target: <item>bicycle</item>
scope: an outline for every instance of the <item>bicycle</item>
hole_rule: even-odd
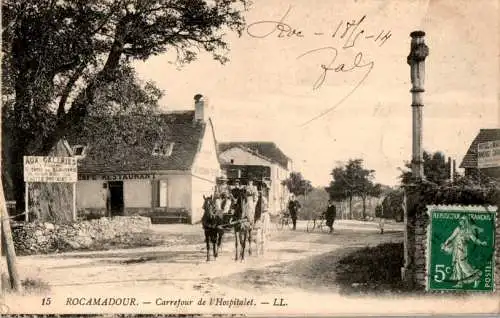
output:
[[[330,228],[326,225],[326,221],[324,215],[320,215],[318,219],[318,217],[314,217],[313,219],[308,220],[306,230],[307,232],[311,232],[315,230],[317,227],[320,231],[325,232],[329,232],[330,230]]]
[[[292,221],[290,215],[287,213],[281,213],[278,219],[278,221],[276,225],[278,229],[279,230],[283,230],[283,228],[287,226],[289,228],[293,227],[292,226]]]

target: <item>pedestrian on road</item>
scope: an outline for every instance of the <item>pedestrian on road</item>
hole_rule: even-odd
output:
[[[327,209],[324,214],[326,220],[326,224],[330,229],[330,233],[334,232],[333,231],[333,226],[336,216],[336,208],[334,203],[331,199],[328,201],[328,205]]]
[[[288,209],[292,220],[293,226],[293,230],[296,230],[296,226],[297,216],[301,206],[298,200],[292,195],[288,204]]]

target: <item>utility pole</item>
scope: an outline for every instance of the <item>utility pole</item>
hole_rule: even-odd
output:
[[[423,135],[422,110],[424,105],[423,98],[425,74],[425,60],[429,53],[429,49],[424,40],[425,32],[421,31],[415,31],[410,34],[411,40],[410,53],[407,58],[407,62],[410,66],[410,75],[412,86],[410,91],[412,95],[412,101],[411,105],[412,111],[412,158],[411,162],[412,172],[412,179],[411,184],[406,186],[404,190],[405,212],[404,218],[405,224],[404,251],[404,258],[405,262],[402,271],[403,279],[412,284],[414,280],[413,272],[415,249],[415,220],[417,203],[420,201],[419,195],[415,190],[417,184],[424,179],[423,158],[423,149],[422,145]]]
[[[5,197],[3,187],[3,183],[0,179],[0,201],[1,233],[1,237],[0,241],[5,248],[6,258],[7,262],[7,266],[9,274],[11,287],[14,291],[19,292],[22,290],[21,282],[18,273],[17,268],[16,255],[13,241],[12,236],[10,222],[10,217],[7,209]],[[2,153],[2,149],[1,134],[0,135],[0,154]],[[2,171],[2,159],[0,155],[0,171]],[[0,128],[2,125],[2,115],[0,111]]]

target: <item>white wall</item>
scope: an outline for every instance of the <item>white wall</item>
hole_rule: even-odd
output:
[[[192,223],[196,223],[196,222],[200,221],[203,214],[203,208],[202,210],[203,202],[203,195],[207,196],[213,194],[214,190],[214,186],[213,182],[203,179],[197,177],[193,175],[192,178],[192,207],[191,211],[192,211],[191,219]]]
[[[244,149],[238,147],[234,147],[226,150],[220,154],[221,161],[225,163],[231,163],[231,159],[233,160],[233,164],[238,165],[264,165],[269,166],[270,162],[262,158],[244,150]]]
[[[217,157],[217,148],[215,139],[212,128],[211,122],[209,121],[206,126],[203,138],[201,142],[200,149],[196,156],[191,173],[192,173],[191,182],[192,186],[191,190],[192,196],[191,200],[192,212],[192,222],[194,223],[200,220],[202,215],[203,195],[210,195],[214,193],[216,178],[221,175],[221,170],[219,161]]]
[[[167,201],[167,206],[170,208],[182,208],[191,209],[191,180],[190,175],[168,175],[166,176],[159,176],[163,180],[167,180],[167,190],[168,194]]]
[[[152,199],[152,185],[150,180],[126,180],[123,182],[124,202],[124,208],[140,208],[151,207]]]
[[[107,190],[103,188],[103,184],[106,181],[98,180],[79,180],[76,185],[76,194],[77,208],[106,208],[106,192]]]

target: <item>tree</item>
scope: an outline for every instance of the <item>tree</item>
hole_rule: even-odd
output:
[[[303,178],[302,174],[299,172],[291,172],[289,178],[288,178],[282,182],[282,184],[287,186],[288,190],[292,193],[297,196],[300,195],[305,195],[310,192],[313,188],[310,181]]]
[[[181,65],[194,61],[199,51],[207,51],[222,64],[227,61],[228,45],[224,39],[226,29],[241,34],[245,24],[242,13],[248,6],[247,0],[218,0],[209,4],[203,0],[68,0],[64,1],[44,0],[27,0],[23,1],[7,0],[2,2],[2,54],[2,73],[3,79],[2,98],[11,105],[13,122],[11,147],[8,155],[13,163],[12,178],[18,208],[24,202],[23,172],[23,155],[45,155],[70,130],[80,125],[96,104],[99,89],[113,84],[123,76],[123,72],[133,60],[146,60],[150,57],[172,50],[177,53],[177,62]]]
[[[440,185],[450,180],[450,167],[446,160],[444,153],[440,152],[431,153],[424,151],[423,156],[424,175],[426,180],[434,183]],[[404,186],[411,182],[412,175],[411,170],[411,164],[406,162],[405,167],[408,170],[404,170],[400,176],[401,182]]]
[[[366,200],[369,196],[373,196],[377,197],[381,194],[382,186],[373,182],[375,171],[363,168],[363,159],[350,159],[346,165],[337,167],[333,169],[331,174],[333,178],[327,190],[330,194],[330,198],[334,200],[349,200],[349,211],[351,219],[352,217],[352,201],[354,196],[358,196],[362,198],[363,202],[363,208],[362,217],[365,218],[366,208]]]
[[[386,194],[385,198],[382,202],[382,209],[383,213],[381,217],[388,218],[392,218],[399,222],[403,220],[404,216],[404,211],[403,207],[404,199],[404,193],[402,189],[395,189]]]

